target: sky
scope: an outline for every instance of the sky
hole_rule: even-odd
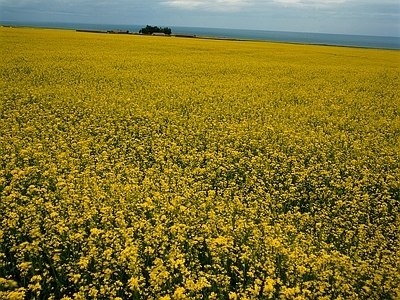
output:
[[[306,32],[350,34],[389,36],[400,36],[400,0],[213,0],[64,0],[0,0],[0,21],[35,22],[41,21],[81,23],[147,25],[169,27],[178,26],[264,30]]]

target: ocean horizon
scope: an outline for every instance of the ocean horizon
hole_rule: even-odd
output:
[[[169,26],[172,30],[172,34],[188,34],[203,37],[220,38],[244,40],[266,41],[305,44],[341,46],[349,47],[372,48],[400,50],[400,37],[358,35],[323,33],[300,32],[278,31],[261,30],[239,29],[216,28],[198,27]],[[101,24],[79,23],[51,22],[28,22],[6,21],[0,21],[0,25],[5,26],[20,26],[44,28],[66,29],[77,30],[98,30],[102,31],[113,30],[128,30],[136,34],[144,25],[118,24]]]

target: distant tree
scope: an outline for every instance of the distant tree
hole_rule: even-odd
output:
[[[171,28],[166,27],[162,29],[162,32],[166,34],[170,35],[172,32]]]
[[[162,33],[170,35],[172,32],[171,28],[165,27],[165,28],[154,26],[146,25],[146,27],[140,29],[139,32],[139,33],[144,34],[148,34],[150,35],[154,33]]]

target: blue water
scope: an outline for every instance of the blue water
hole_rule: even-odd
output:
[[[326,45],[344,46],[370,48],[396,49],[400,49],[400,37],[373,36],[359,35],[330,34],[318,33],[290,32],[278,31],[256,30],[230,29],[190,27],[171,27],[173,34],[193,34],[197,36],[203,36],[221,38],[226,38],[250,40],[259,40],[281,42]],[[116,30],[114,29],[128,30],[131,32],[137,32],[146,25],[127,25],[105,24],[60,23],[40,22],[11,22],[1,21],[1,25],[41,27],[50,28],[75,29],[100,30]]]

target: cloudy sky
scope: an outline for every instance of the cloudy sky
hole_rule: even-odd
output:
[[[355,34],[393,36],[400,36],[400,0],[394,0],[0,0],[0,21],[37,21],[120,24],[169,26],[167,27],[180,26],[230,28],[287,31]]]

